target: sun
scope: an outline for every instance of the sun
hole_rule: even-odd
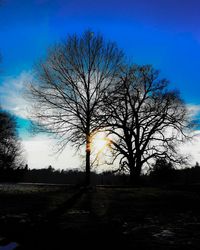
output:
[[[98,154],[102,153],[107,150],[107,148],[109,145],[109,139],[107,138],[106,137],[104,132],[100,132],[98,133],[93,137],[92,142],[92,147],[94,151]]]
[[[94,143],[93,143],[95,150],[99,152],[100,151],[101,151],[107,146],[107,142],[105,138],[98,138],[100,139],[95,139]]]
[[[96,133],[95,132],[91,138],[91,146],[92,154],[94,158],[93,159],[93,163],[91,164],[97,164],[98,166],[106,163],[108,158],[110,157],[110,153],[112,152],[112,146],[111,148],[112,142],[113,141],[109,138],[108,137],[106,133],[101,131],[102,132],[98,131]]]

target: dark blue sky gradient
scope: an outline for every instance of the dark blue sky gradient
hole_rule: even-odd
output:
[[[144,64],[153,64],[156,68],[161,70],[162,75],[169,79],[172,87],[179,89],[183,97],[187,103],[200,104],[200,13],[200,1],[190,0],[134,0],[130,1],[126,0],[105,1],[83,0],[59,0],[55,1],[41,0],[30,1],[24,0],[4,0],[0,8],[0,50],[3,58],[1,80],[2,81],[7,77],[16,77],[20,72],[30,70],[39,59],[44,57],[47,49],[50,45],[65,38],[68,33],[80,33],[88,28],[101,33],[108,39],[116,42],[126,53],[129,59],[135,63]]]
[[[108,40],[115,41],[125,52],[130,62],[141,64],[151,64],[157,69],[161,70],[161,75],[171,81],[171,87],[180,90],[181,95],[187,104],[192,104],[194,109],[200,110],[200,0],[85,0],[0,0],[0,53],[3,59],[0,65],[0,104],[4,103],[3,108],[17,115],[18,130],[27,154],[28,163],[31,168],[43,167],[50,165],[59,168],[65,167],[65,163],[69,166],[79,167],[81,159],[77,158],[76,164],[74,155],[70,153],[71,147],[67,148],[63,158],[58,162],[51,157],[52,153],[49,148],[52,142],[43,135],[31,136],[27,129],[31,123],[23,116],[23,110],[26,105],[23,95],[23,81],[31,81],[33,76],[31,71],[35,63],[44,58],[48,47],[63,39],[69,34],[80,33],[89,28],[96,32],[100,32]],[[200,162],[199,141],[187,147],[193,154],[195,160]]]

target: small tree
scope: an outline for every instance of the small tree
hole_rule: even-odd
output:
[[[120,83],[115,86],[114,90],[106,95],[105,101],[107,120],[107,127],[115,153],[115,159],[121,156],[120,161],[121,170],[128,170],[130,174],[131,183],[137,182],[141,173],[142,169],[145,164],[152,164],[152,160],[159,159],[165,159],[174,163],[178,163],[182,162],[184,158],[177,153],[177,148],[178,144],[184,141],[188,137],[185,132],[189,125],[186,106],[176,91],[171,91],[167,90],[168,81],[164,79],[159,79],[159,72],[153,69],[152,66],[133,66],[123,71]]]
[[[33,104],[32,117],[37,124],[38,129],[48,131],[56,135],[59,140],[59,149],[63,150],[66,145],[69,141],[74,145],[78,147],[84,144],[86,145],[86,184],[90,184],[90,158],[91,150],[90,148],[92,137],[102,125],[102,114],[99,112],[105,92],[113,82],[117,81],[119,69],[123,60],[123,54],[114,43],[109,42],[105,42],[101,35],[95,35],[92,31],[87,31],[81,36],[73,35],[68,37],[66,41],[57,45],[50,49],[47,58],[39,64],[36,70],[38,84],[31,84],[29,90],[29,97]]]
[[[0,168],[3,169],[10,169],[17,168],[22,166],[24,162],[23,161],[21,145],[20,141],[17,135],[15,118],[10,115],[10,114],[0,109]]]

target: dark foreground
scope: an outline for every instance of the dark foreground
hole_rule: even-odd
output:
[[[43,250],[78,249],[136,249],[134,250],[178,249],[185,250],[200,249],[200,193],[198,188],[189,189],[185,188],[181,190],[174,189],[142,188],[99,187],[86,189],[80,189],[68,186],[6,185],[0,185],[0,249],[9,249],[2,246],[10,246],[10,249]],[[13,248],[18,244],[17,248]]]

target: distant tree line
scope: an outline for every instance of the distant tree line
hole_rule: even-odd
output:
[[[154,185],[163,185],[167,184],[180,185],[180,184],[185,185],[198,184],[200,188],[200,166],[198,162],[196,162],[195,166],[191,167],[187,167],[179,169],[175,168],[173,164],[170,162],[165,161],[167,160],[157,160],[155,164],[153,164],[152,168],[147,178],[149,182],[150,183]]]
[[[141,175],[141,180],[140,185],[147,186],[174,187],[184,188],[185,187],[196,188],[200,188],[200,166],[197,162],[195,166],[189,168],[179,169],[175,168],[172,163],[158,160],[152,167],[151,171],[147,173]],[[38,169],[29,169],[27,165],[23,167],[14,169],[1,170],[0,178],[0,182],[9,182],[40,183],[63,184],[78,185],[82,185],[85,180],[85,173],[76,169],[74,170],[56,170],[50,166],[48,168]],[[91,183],[94,185],[130,185],[129,179],[129,175],[124,173],[118,173],[111,171],[104,171],[106,172],[99,173],[91,172]]]
[[[80,185],[84,184],[85,180],[85,173],[76,169],[74,170],[56,170],[50,166],[48,168],[36,169],[28,169],[27,165],[24,167],[16,169],[12,169],[1,171],[0,178],[0,182],[12,182],[17,183],[15,182],[36,183],[42,183],[61,184],[65,184]],[[95,185],[97,184],[102,185],[111,185],[128,184],[128,176],[124,174],[117,174],[117,175],[110,171],[106,171],[98,174],[94,172],[91,172],[91,183]]]

